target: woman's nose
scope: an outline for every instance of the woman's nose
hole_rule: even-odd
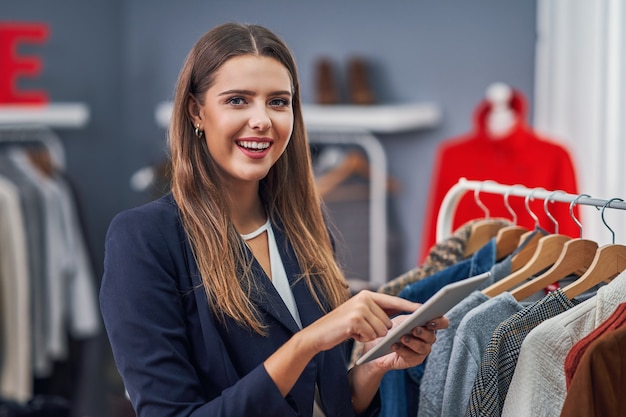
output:
[[[249,122],[249,126],[253,129],[257,129],[263,131],[268,130],[272,125],[271,119],[265,109],[259,109],[250,117]]]

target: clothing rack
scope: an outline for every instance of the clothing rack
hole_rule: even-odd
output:
[[[370,164],[370,207],[368,223],[370,236],[369,257],[369,285],[374,288],[378,288],[385,283],[388,275],[387,242],[387,196],[386,192],[387,174],[387,162],[384,150],[379,140],[372,134],[367,131],[348,129],[341,131],[337,129],[327,130],[319,128],[308,132],[309,142],[312,144],[357,146],[365,152]]]
[[[438,211],[436,234],[438,242],[448,237],[453,233],[452,224],[456,208],[462,196],[468,191],[523,197],[531,197],[543,200],[550,199],[550,201],[559,202],[570,203],[576,199],[576,204],[594,206],[598,208],[611,208],[615,209],[626,210],[626,202],[606,199],[599,199],[582,195],[571,194],[559,191],[546,190],[542,188],[529,188],[522,185],[506,185],[498,183],[494,181],[476,181],[462,178],[447,192]]]
[[[56,166],[61,169],[65,169],[65,151],[62,143],[60,139],[54,131],[47,127],[42,125],[22,125],[0,124],[0,143],[31,144],[39,144],[45,147],[49,152]]]

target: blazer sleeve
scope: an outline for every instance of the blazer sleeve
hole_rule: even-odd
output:
[[[241,378],[230,376],[221,361],[227,353],[214,348],[221,341],[209,342],[206,347],[199,348],[190,341],[189,332],[198,331],[190,328],[190,315],[196,314],[182,300],[181,276],[188,275],[180,230],[176,217],[167,211],[133,209],[117,215],[110,224],[105,243],[104,273],[99,296],[101,310],[115,361],[138,417],[183,416],[296,416],[294,410],[280,393],[262,364]],[[198,361],[215,361],[216,375],[201,376],[198,371]],[[220,338],[216,330],[210,337]]]

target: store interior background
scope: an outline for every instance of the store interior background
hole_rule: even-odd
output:
[[[160,0],[55,1],[31,0],[5,2],[1,7],[0,20],[48,23],[51,33],[45,45],[29,46],[19,53],[34,53],[41,57],[44,65],[39,78],[20,80],[20,88],[47,89],[52,102],[82,102],[89,108],[90,120],[83,129],[56,129],[66,151],[66,173],[75,182],[86,222],[86,233],[94,258],[96,277],[102,275],[103,241],[110,219],[119,211],[145,202],[148,196],[131,189],[130,178],[140,168],[163,161],[166,149],[165,130],[156,124],[155,111],[159,104],[170,99],[181,64],[194,42],[213,25],[228,21],[259,23],[273,29],[292,49],[299,67],[303,103],[315,102],[314,64],[322,56],[332,58],[345,81],[345,65],[350,56],[361,56],[371,63],[372,84],[379,104],[432,102],[441,109],[441,119],[435,127],[379,136],[387,155],[389,174],[399,182],[402,190],[394,196],[393,215],[402,232],[398,271],[415,267],[435,149],[441,141],[472,129],[472,112],[491,83],[504,82],[522,91],[527,96],[532,122],[534,107],[538,1],[503,2],[498,0],[457,1],[447,0],[332,1],[298,2],[283,0],[260,1],[248,0],[174,1]],[[102,382],[89,415],[99,417],[107,416],[107,393],[111,379],[106,338],[102,336]]]
[[[90,243],[101,258],[103,239],[109,221],[116,212],[144,201],[147,195],[132,190],[129,179],[139,168],[161,162],[166,152],[165,130],[157,125],[155,112],[158,105],[172,97],[175,82],[185,56],[199,37],[212,26],[230,20],[263,24],[277,32],[292,49],[299,67],[303,102],[314,103],[314,64],[319,57],[328,56],[336,62],[340,83],[345,77],[344,67],[349,57],[358,54],[371,62],[373,87],[380,103],[434,103],[441,109],[441,120],[436,127],[380,137],[387,154],[390,175],[400,182],[402,190],[396,197],[397,216],[404,232],[402,269],[412,268],[416,264],[424,201],[427,197],[434,151],[438,141],[471,129],[471,113],[491,82],[503,81],[523,91],[532,104],[535,48],[535,1],[506,4],[493,0],[466,3],[449,1],[336,2],[244,1],[155,1],[139,0],[86,2],[65,0],[59,2],[31,1],[10,3],[3,6],[2,19],[31,22],[46,22],[51,30],[46,45],[28,47],[42,58],[44,66],[38,79],[21,79],[22,88],[46,88],[52,102],[83,102],[89,107],[90,120],[84,128],[58,130],[67,154],[67,172],[77,183],[86,213]]]

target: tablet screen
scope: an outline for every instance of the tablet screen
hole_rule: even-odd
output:
[[[392,345],[400,340],[402,336],[410,332],[413,328],[426,325],[430,321],[434,319],[445,315],[452,307],[460,302],[472,292],[491,275],[489,271],[481,274],[446,285],[439,290],[416,310],[403,322],[390,330],[380,342],[373,347],[357,360],[356,364],[359,365],[392,352]]]

